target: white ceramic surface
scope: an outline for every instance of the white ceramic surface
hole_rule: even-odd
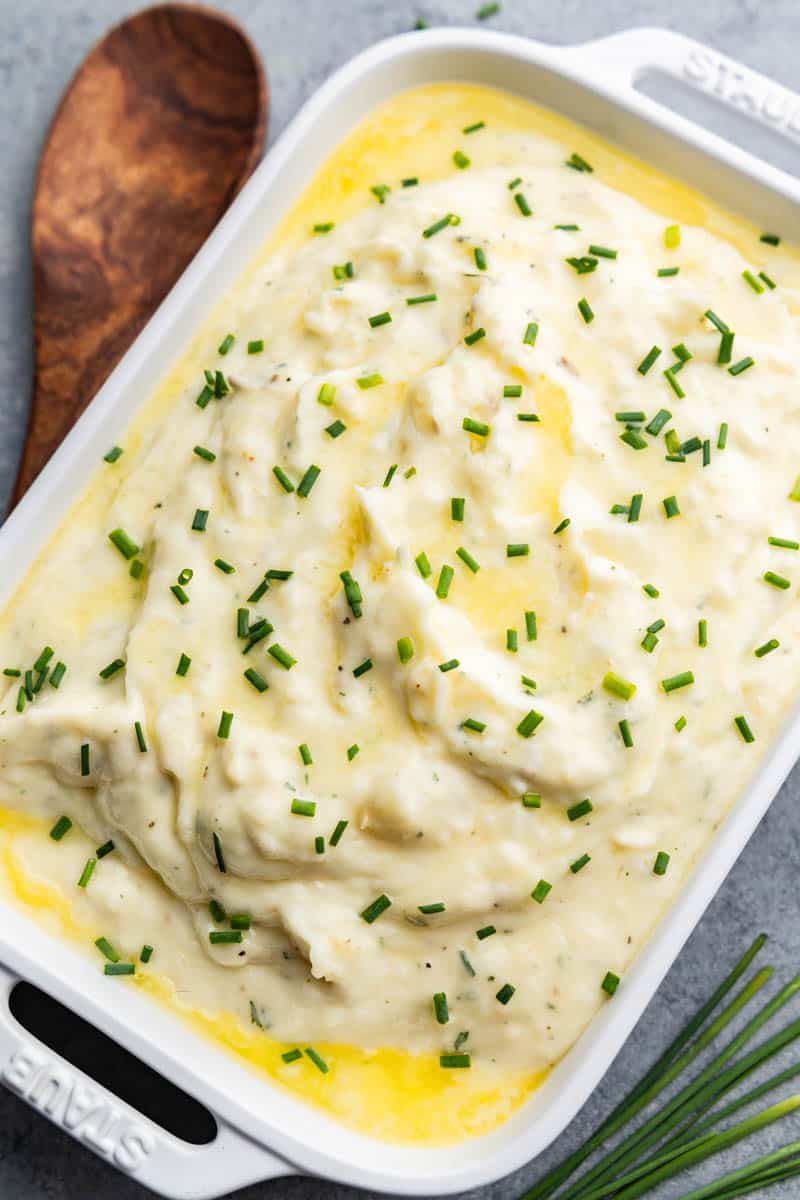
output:
[[[674,907],[637,960],[612,1004],[606,1006],[544,1084],[502,1128],[453,1150],[389,1146],[343,1128],[254,1073],[124,982],[106,979],[89,959],[47,933],[20,911],[0,902],[0,1016],[0,1081],[117,1167],[167,1198],[200,1200],[263,1178],[304,1171],[392,1193],[430,1196],[460,1191],[498,1178],[533,1157],[559,1135],[602,1077],[776,793],[800,750],[800,707],[766,757],[757,778],[735,806]],[[151,386],[176,361],[215,300],[234,280],[346,130],[403,88],[444,80],[467,80],[504,88],[561,112],[743,213],[765,229],[779,229],[790,241],[800,241],[800,182],[643,96],[635,86],[648,72],[661,71],[737,109],[794,143],[800,143],[800,96],[686,37],[660,30],[638,29],[577,47],[556,48],[506,35],[451,29],[406,35],[380,43],[339,70],[300,111],[0,533],[0,604],[5,602],[105,452],[120,436]],[[7,997],[17,978],[25,978],[56,997],[202,1102],[215,1114],[220,1133],[211,1146],[191,1147],[161,1130],[26,1034],[9,1012]]]

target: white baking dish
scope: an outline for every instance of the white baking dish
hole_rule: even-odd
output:
[[[303,1171],[394,1193],[428,1196],[454,1192],[494,1180],[538,1154],[570,1121],[608,1068],[791,768],[800,747],[800,712],[795,713],[769,754],[752,787],[740,798],[675,906],[627,975],[624,986],[530,1100],[501,1129],[452,1150],[385,1145],[345,1129],[240,1064],[135,990],[108,981],[86,958],[48,934],[15,908],[0,906],[0,1080],[98,1153],[167,1198],[212,1197],[254,1181]],[[139,404],[179,356],[219,294],[231,284],[343,134],[376,106],[407,87],[443,80],[469,80],[508,89],[559,111],[743,212],[760,225],[800,242],[800,182],[690,123],[637,92],[635,82],[651,69],[663,71],[740,109],[791,141],[800,142],[800,97],[682,36],[658,30],[637,30],[579,47],[555,48],[508,36],[463,30],[408,34],[377,45],[337,72],[296,117],[0,533],[0,604],[5,602],[110,445],[118,440]],[[165,1133],[35,1041],[13,1019],[6,1000],[17,978],[27,979],[55,996],[209,1107],[218,1121],[219,1137],[206,1148],[192,1147]]]

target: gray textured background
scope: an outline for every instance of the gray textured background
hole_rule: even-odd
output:
[[[30,385],[30,304],[28,216],[33,176],[43,134],[61,92],[86,50],[109,26],[139,6],[126,0],[0,0],[0,311],[0,508],[10,489],[25,425]],[[795,771],[615,1065],[586,1108],[538,1166],[526,1168],[498,1184],[469,1194],[472,1200],[509,1200],[589,1131],[698,1004],[752,936],[762,927],[772,935],[768,955],[783,982],[800,966],[797,883],[800,775]],[[696,37],[791,86],[797,83],[797,50],[800,45],[800,0],[537,0],[505,0],[490,26],[558,43],[586,40],[635,25],[665,24]],[[272,90],[271,139],[282,129],[301,103],[336,66],[381,37],[407,30],[421,14],[432,24],[474,24],[476,0],[341,0],[335,7],[327,0],[224,0],[219,6],[242,19],[266,60]],[[0,1196],[5,1200],[70,1200],[90,1194],[122,1200],[144,1200],[145,1193],[135,1182],[119,1176],[0,1088]],[[297,1178],[273,1182],[238,1193],[243,1200],[355,1200],[353,1189]],[[710,1179],[723,1161],[726,1168],[744,1161],[749,1151],[745,1145],[693,1172],[692,1183]],[[800,1122],[788,1121],[759,1140],[763,1150],[800,1136]],[[770,154],[768,135],[751,130],[749,145]],[[770,1191],[776,1200],[798,1195],[798,1185],[789,1182]],[[782,164],[798,170],[798,150],[779,152]],[[679,1197],[690,1189],[687,1183],[662,1189],[658,1196]],[[719,127],[740,136],[723,116]]]

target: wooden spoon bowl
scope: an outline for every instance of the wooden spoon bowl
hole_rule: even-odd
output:
[[[165,4],[141,12],[115,27],[89,54],[73,78],[51,123],[39,165],[32,210],[32,240],[34,283],[34,384],[30,424],[11,503],[17,502],[219,220],[261,156],[267,122],[267,86],[258,53],[238,25],[223,14],[195,5]]]

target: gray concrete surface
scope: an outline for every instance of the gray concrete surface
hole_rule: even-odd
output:
[[[0,0],[0,364],[0,508],[10,489],[25,425],[30,385],[30,304],[28,215],[33,176],[43,133],[63,88],[87,49],[109,26],[139,6],[129,0]],[[782,982],[800,967],[800,923],[798,919],[798,876],[800,772],[791,777],[605,1081],[570,1128],[543,1159],[491,1187],[470,1193],[471,1200],[510,1200],[591,1130],[708,992],[753,935],[762,928],[771,933],[768,957]],[[800,44],[800,2],[794,0],[551,0],[506,0],[490,26],[560,44],[586,40],[632,26],[664,24],[703,40],[790,86],[797,85],[797,49]],[[379,38],[410,28],[419,15],[433,24],[475,24],[476,0],[341,0],[333,7],[327,0],[223,0],[220,6],[243,20],[264,56],[272,85],[272,140],[304,100],[335,67]],[[90,1194],[120,1200],[144,1200],[145,1192],[133,1181],[120,1177],[0,1088],[0,1197],[4,1200],[73,1200]],[[357,1197],[353,1189],[295,1177],[251,1188],[239,1194],[243,1200],[344,1200]],[[764,1150],[800,1136],[800,1122],[789,1121],[759,1138]],[[743,1144],[725,1156],[725,1168],[743,1162],[752,1150]],[[769,136],[753,129],[749,144],[765,154],[771,152]],[[788,1182],[768,1193],[780,1200],[800,1194],[800,1185]],[[720,1162],[695,1169],[691,1183],[709,1180]],[[665,1198],[683,1196],[691,1185],[686,1181],[657,1192]],[[799,170],[800,153],[781,151],[782,164]],[[740,136],[724,117],[719,127]]]

